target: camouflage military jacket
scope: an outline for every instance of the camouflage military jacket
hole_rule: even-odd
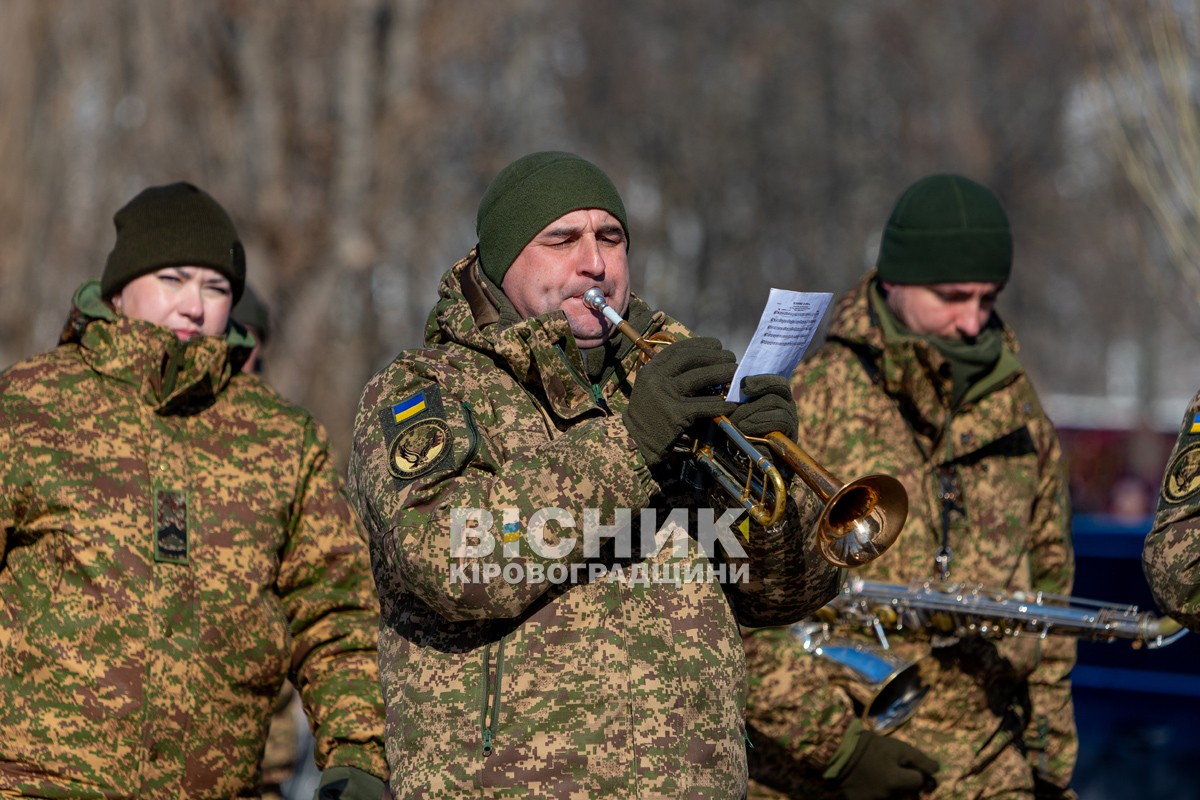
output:
[[[800,417],[799,442],[821,463],[844,479],[876,471],[896,476],[909,492],[910,510],[906,527],[888,553],[854,573],[863,579],[900,584],[932,579],[940,573],[934,559],[943,548],[949,555],[949,580],[1007,591],[1034,589],[1069,595],[1073,578],[1068,489],[1058,439],[1015,355],[1018,343],[1005,327],[1006,348],[992,374],[976,383],[952,413],[950,403],[953,379],[942,355],[926,341],[912,336],[886,341],[871,297],[873,272],[837,302],[826,343],[797,369],[792,381]],[[1068,674],[1075,660],[1073,639],[966,640],[934,648],[927,633],[889,635],[894,652],[920,664],[931,690],[916,715],[893,734],[941,761],[937,797],[989,796],[996,791],[1032,792],[1033,775],[1022,750],[1050,781],[1065,787],[1071,775],[1076,747]],[[746,637],[750,674],[751,778],[811,798],[829,786],[820,778],[858,708],[862,687],[846,686],[836,664],[807,655],[786,631],[764,631]],[[873,635],[852,629],[839,632],[879,646]],[[750,796],[773,796],[762,786]]]
[[[285,402],[256,377],[235,374],[248,351],[245,336],[199,337],[182,346],[168,329],[116,315],[100,300],[97,282],[83,286],[62,345],[0,374],[0,766],[0,795],[76,798],[224,798],[258,796],[258,768],[272,706],[286,674],[299,687],[315,729],[318,763],[352,765],[386,777],[376,659],[378,608],[373,592],[364,537],[329,458],[324,433],[307,413]]]
[[[1143,564],[1145,575],[1160,609],[1193,630],[1200,630],[1200,394],[1196,395],[1188,407],[1174,448],[1165,470],[1153,526],[1144,543]]]
[[[427,349],[407,351],[368,383],[359,408],[349,482],[368,530],[383,616],[380,647],[393,792],[399,797],[521,796],[552,797],[739,797],[746,779],[742,715],[746,678],[736,619],[758,624],[796,618],[829,600],[838,573],[819,559],[806,532],[813,519],[814,499],[797,488],[787,522],[771,532],[752,527],[744,559],[748,580],[722,581],[737,558],[708,558],[684,532],[699,503],[691,494],[675,495],[650,472],[621,421],[638,363],[633,349],[601,386],[589,382],[563,313],[502,322],[505,300],[468,257],[446,273],[427,330]],[[649,538],[632,543],[619,530],[588,556],[588,508],[599,525],[612,525],[617,510],[650,511]],[[649,325],[682,336],[688,331],[658,312]],[[562,523],[542,528],[538,514]],[[476,509],[475,526],[464,521],[468,509]]]

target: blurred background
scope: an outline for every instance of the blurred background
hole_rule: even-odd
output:
[[[996,189],[1010,211],[1017,263],[999,310],[1021,338],[1024,359],[1071,458],[1082,593],[1152,608],[1136,562],[1161,473],[1187,403],[1200,384],[1200,229],[1195,220],[1200,169],[1200,116],[1196,115],[1200,18],[1196,2],[1036,0],[636,0],[254,0],[0,0],[0,368],[54,345],[75,286],[99,275],[114,238],[111,215],[145,186],[187,179],[208,190],[232,213],[247,248],[251,283],[273,312],[266,377],[328,426],[338,462],[345,465],[355,407],[364,382],[403,348],[416,346],[441,273],[473,246],[476,205],[490,178],[513,158],[538,149],[571,149],[610,173],[629,207],[635,289],[652,303],[738,351],[749,340],[770,287],[841,293],[872,263],[882,226],[897,195],[916,178],[933,171],[959,171]],[[1190,638],[1158,653],[1129,653],[1123,644],[1086,646],[1077,681],[1085,740],[1076,783],[1085,797],[1196,797],[1195,782],[1171,783],[1200,747],[1171,714],[1198,715],[1200,659]]]

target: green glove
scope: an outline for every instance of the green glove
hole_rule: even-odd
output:
[[[780,431],[794,441],[798,432],[798,416],[795,402],[787,379],[773,374],[746,376],[742,381],[741,390],[747,399],[729,415],[730,421],[745,435],[761,437],[773,431]]]
[[[639,370],[624,418],[625,425],[647,464],[652,467],[662,462],[679,436],[697,421],[731,413],[737,407],[715,392],[730,382],[736,370],[736,357],[714,338],[701,337],[681,340],[667,346]]]
[[[318,787],[313,800],[382,800],[385,792],[384,782],[375,776],[355,767],[347,766],[336,766],[325,769],[322,773]]]
[[[940,769],[940,764],[916,748],[900,740],[863,730],[853,753],[842,770],[839,785],[847,800],[898,800],[917,797],[920,791],[929,790],[937,785],[932,775]]]

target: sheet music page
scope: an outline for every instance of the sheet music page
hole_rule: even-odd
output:
[[[801,292],[772,288],[755,333],[739,365],[726,398],[733,402],[741,402],[745,399],[740,392],[741,380],[748,375],[773,374],[789,377],[806,351],[832,298],[832,293]]]

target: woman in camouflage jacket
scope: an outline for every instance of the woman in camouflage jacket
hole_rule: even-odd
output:
[[[258,796],[259,765],[272,705],[286,675],[299,687],[317,736],[317,760],[329,781],[376,788],[374,793],[343,793],[340,797],[381,797],[387,771],[382,749],[382,705],[376,666],[377,611],[363,532],[348,505],[322,429],[305,411],[284,401],[257,377],[238,373],[254,341],[215,313],[183,333],[113,309],[137,281],[161,281],[175,288],[209,275],[226,281],[224,314],[245,277],[235,231],[216,202],[192,186],[150,188],[118,213],[118,242],[102,282],[88,282],[77,292],[70,320],[57,349],[12,366],[0,379],[0,796],[83,798],[224,798]],[[158,226],[159,213],[187,228],[171,241]],[[144,226],[156,228],[151,241],[123,250]],[[221,292],[218,280],[199,292]],[[154,263],[206,265],[154,268]]]

